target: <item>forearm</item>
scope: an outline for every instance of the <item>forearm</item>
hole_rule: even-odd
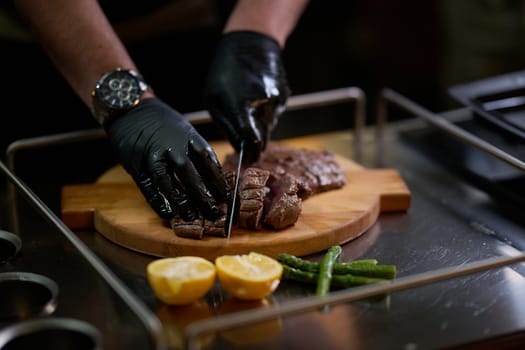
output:
[[[253,30],[270,36],[276,39],[281,47],[283,48],[288,37],[293,30],[296,24],[308,3],[308,0],[239,0],[236,5],[224,29],[224,33],[237,30]]]
[[[34,34],[58,69],[84,103],[89,106],[91,105],[91,98],[90,94],[96,83],[103,73],[118,67],[136,69],[135,65],[104,14],[96,0],[16,0],[16,5],[22,16],[26,19]]]

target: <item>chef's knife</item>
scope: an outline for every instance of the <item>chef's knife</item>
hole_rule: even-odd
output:
[[[228,240],[231,235],[232,226],[235,215],[237,202],[238,191],[238,187],[240,178],[241,168],[243,160],[244,152],[244,140],[240,146],[237,168],[235,175],[234,185],[232,202],[228,211],[227,219],[226,236]]]

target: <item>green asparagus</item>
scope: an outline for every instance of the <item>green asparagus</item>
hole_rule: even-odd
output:
[[[367,277],[361,276],[357,276],[348,274],[346,275],[333,275],[331,281],[331,286],[339,288],[349,288],[349,287],[365,285],[374,283],[385,282],[389,281],[388,279]],[[287,265],[283,265],[283,277],[286,279],[309,284],[317,284],[319,277],[318,273],[301,270]]]
[[[350,274],[354,275],[387,279],[392,279],[396,277],[396,265],[385,265],[383,264],[379,265],[377,259],[362,259],[360,260],[355,260],[344,262],[336,262],[333,267],[333,275],[343,275]],[[320,263],[313,261],[309,261],[293,255],[285,253],[281,253],[278,260],[283,264],[305,271],[318,273],[320,269]]]
[[[341,254],[342,248],[338,245],[334,246],[331,246],[327,251],[319,265],[319,270],[317,282],[316,295],[318,296],[322,296],[326,295],[329,291],[332,278],[333,274],[333,269],[334,265]]]

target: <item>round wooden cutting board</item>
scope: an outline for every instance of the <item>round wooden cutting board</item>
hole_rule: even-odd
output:
[[[322,251],[333,245],[345,243],[365,233],[376,221],[381,212],[406,211],[410,205],[410,192],[396,169],[367,169],[346,158],[335,155],[338,162],[345,172],[347,183],[343,188],[315,195],[303,201],[302,211],[298,221],[293,227],[280,231],[252,231],[234,228],[230,239],[215,237],[205,237],[199,240],[177,237],[166,223],[161,220],[149,206],[131,179],[120,166],[114,167],[100,177],[95,183],[70,185],[62,187],[62,220],[71,230],[93,228],[113,242],[130,249],[158,257],[166,257],[186,255],[196,255],[212,260],[221,255],[232,254],[243,254],[255,251],[277,258],[279,254],[285,252],[299,256],[303,256]],[[222,159],[233,150],[228,143],[212,143],[217,155]],[[304,143],[299,144],[284,141],[283,143],[298,147],[313,149],[319,149],[319,145]]]

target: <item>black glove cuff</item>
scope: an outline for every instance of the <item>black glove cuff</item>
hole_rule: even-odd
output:
[[[234,46],[232,47],[242,46],[244,47],[252,45],[257,48],[274,52],[280,52],[281,49],[277,40],[270,36],[258,32],[246,30],[241,30],[237,31],[233,31],[223,34],[221,40],[221,44],[225,46]]]

